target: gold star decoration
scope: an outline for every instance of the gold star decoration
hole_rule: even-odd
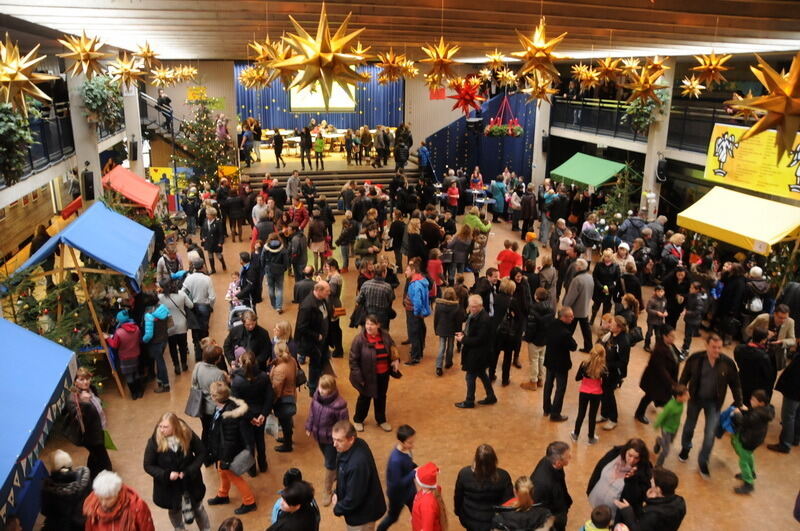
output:
[[[745,122],[752,121],[756,121],[763,112],[756,111],[746,107],[740,107],[736,105],[730,106],[737,111],[732,117],[744,120]],[[747,96],[743,97],[737,93],[733,93],[731,101],[739,103],[744,99],[752,99],[753,97],[752,90],[748,90]],[[783,78],[784,72],[781,73]]]
[[[375,65],[381,69],[378,78],[381,84],[398,81],[403,75],[403,64],[406,60],[405,54],[396,54],[391,47],[388,52],[376,54],[379,62]]]
[[[174,72],[171,68],[159,67],[151,70],[151,84],[154,86],[163,88],[173,86],[176,81]]]
[[[133,53],[134,57],[140,60],[143,69],[152,69],[160,65],[160,61],[157,59],[158,55],[153,51],[148,42],[139,46],[137,51]]]
[[[108,65],[107,72],[113,82],[118,83],[126,87],[133,85],[144,76],[146,72],[142,70],[136,57],[129,57],[127,52],[124,52],[122,57],[118,57]]]
[[[528,95],[528,103],[536,101],[538,106],[541,102],[543,100],[549,103],[551,94],[557,94],[558,90],[551,87],[551,81],[549,77],[538,72],[535,71],[527,78],[530,85],[528,88],[522,89],[522,92]]]
[[[487,68],[494,71],[501,69],[505,66],[505,59],[504,55],[495,48],[494,52],[485,54],[488,60],[486,64]]]
[[[633,74],[638,70],[640,62],[639,58],[630,57],[627,59],[623,59],[622,64],[623,62],[622,71],[623,75],[630,77]]]
[[[103,70],[99,61],[111,55],[101,51],[103,44],[97,37],[88,38],[84,30],[80,38],[70,35],[65,35],[64,39],[58,39],[58,42],[67,48],[70,52],[57,54],[57,56],[75,61],[68,70],[73,77],[83,72],[87,79],[91,79],[95,74],[102,74]]]
[[[619,66],[621,59],[614,59],[607,57],[604,59],[600,59],[596,68],[600,81],[604,83],[615,80],[623,70]]]
[[[645,102],[652,99],[658,106],[662,103],[656,92],[657,90],[668,87],[666,85],[656,84],[657,80],[661,77],[663,71],[658,71],[652,72],[648,66],[644,64],[639,71],[635,71],[631,76],[631,83],[625,84],[624,87],[629,89],[633,92],[627,101],[630,102],[639,99]]]
[[[486,67],[481,69],[478,74],[479,78],[483,81],[491,81],[493,77],[493,72],[490,68]]]
[[[181,83],[189,81],[193,81],[196,77],[198,73],[197,68],[189,65],[178,65],[173,70],[175,76],[176,82]]]
[[[600,74],[596,69],[589,65],[582,72],[579,82],[582,90],[587,91],[592,89],[596,87],[600,84]]]
[[[5,43],[0,42],[0,97],[5,103],[9,103],[24,116],[28,117],[28,111],[26,101],[27,96],[43,102],[51,101],[50,97],[38,88],[36,84],[56,79],[58,77],[47,74],[33,72],[37,66],[46,56],[37,56],[39,45],[35,46],[23,57],[17,44],[11,42],[7,32]]]
[[[402,67],[403,69],[403,76],[406,78],[412,78],[418,76],[420,72],[418,67],[416,66],[414,60],[406,59],[403,63]]]
[[[452,77],[447,79],[447,82],[448,88],[455,90],[456,88],[457,87],[461,85],[465,82],[465,78],[464,78],[460,76],[455,76],[457,77]]]
[[[296,75],[296,68],[293,66],[279,66],[287,63],[294,55],[293,48],[280,39],[272,43],[272,49],[273,59],[268,63],[271,69],[270,78],[266,85],[279,78],[285,89],[288,89]]]
[[[516,86],[517,80],[517,74],[512,70],[506,67],[504,67],[497,71],[497,76],[500,87],[512,87]]]
[[[253,41],[248,43],[248,47],[256,54],[255,61],[261,65],[268,64],[273,58],[272,43],[268,39],[263,42]]]
[[[757,54],[758,67],[751,66],[751,70],[769,92],[767,95],[726,101],[725,105],[730,105],[737,109],[747,108],[756,111],[766,112],[740,139],[744,141],[765,131],[773,128],[777,129],[776,140],[778,162],[782,157],[784,153],[792,150],[794,139],[800,127],[800,51],[793,59],[787,78],[777,72]]]
[[[699,81],[706,84],[710,88],[713,84],[727,81],[721,72],[723,72],[731,69],[723,64],[733,56],[729,54],[717,56],[713,50],[709,55],[694,56],[700,64],[690,69],[699,73]]]
[[[553,60],[557,58],[563,58],[553,52],[554,48],[567,36],[567,31],[555,38],[548,41],[546,37],[546,28],[544,16],[535,30],[532,40],[516,30],[520,44],[525,48],[521,51],[510,54],[523,60],[523,65],[519,71],[519,75],[524,75],[536,71],[547,76],[551,79],[555,80],[559,79],[559,74],[556,68],[553,64]]]
[[[645,65],[648,70],[649,74],[657,74],[657,77],[660,77],[664,72],[670,68],[664,65],[664,62],[670,58],[668,57],[661,57],[657,55],[651,58],[647,58]]]
[[[262,65],[256,64],[245,67],[240,73],[239,80],[244,87],[249,89],[260,88],[265,88],[271,80],[269,70]]]
[[[699,97],[702,92],[706,87],[700,83],[700,81],[694,74],[690,77],[685,77],[682,81],[682,95],[690,98],[694,97],[699,99]]]
[[[450,44],[445,42],[442,35],[440,39],[438,44],[427,44],[421,47],[422,51],[428,56],[419,62],[431,63],[431,70],[425,75],[426,83],[429,88],[441,87],[447,79],[455,77],[452,67],[459,64],[452,57],[460,50],[460,46]]]
[[[371,46],[363,47],[361,42],[359,40],[356,45],[350,48],[350,52],[354,55],[361,57],[361,61],[358,65],[363,65],[367,63],[372,57],[367,53],[371,50]]]
[[[588,66],[581,62],[571,66],[571,75],[573,80],[580,82],[585,76],[588,70]]]

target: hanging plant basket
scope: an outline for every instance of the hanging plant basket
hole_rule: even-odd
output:
[[[523,135],[524,129],[519,123],[518,119],[515,118],[506,93],[495,117],[490,120],[489,125],[485,127],[484,132],[485,136],[498,137],[503,137],[507,136],[514,137],[519,137]]]

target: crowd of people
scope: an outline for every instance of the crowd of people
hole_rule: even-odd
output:
[[[710,478],[709,459],[720,430],[728,431],[741,468],[736,494],[752,493],[756,482],[754,451],[764,443],[773,413],[772,388],[783,394],[780,440],[767,448],[785,454],[800,443],[800,356],[794,356],[800,285],[790,284],[777,299],[758,265],[734,261],[721,263],[712,246],[692,263],[684,234],[668,230],[663,215],[648,223],[639,212],[600,228],[596,211],[603,198],[545,181],[537,188],[507,171],[488,186],[497,203],[489,214],[472,205],[466,189],[483,177],[476,172],[448,172],[441,184],[446,196],[438,206],[435,182],[425,178],[412,187],[399,169],[389,187],[350,182],[341,190],[342,222],[335,237],[333,212],[308,178],[303,181],[296,170],[284,184],[268,176],[259,192],[242,183],[238,190],[222,179],[217,188],[190,189],[183,208],[200,230],[199,246],[188,236],[185,259],[173,245],[166,246],[156,264],[156,289],[137,295],[130,308],[120,313],[108,343],[120,352],[120,368],[134,400],[155,380],[154,393],[171,392],[164,350],[169,350],[174,373],[189,372],[189,332],[192,337],[194,364],[187,414],[199,418],[203,429],[196,435],[184,420],[169,412],[162,416],[147,444],[143,470],[153,478],[153,503],[167,512],[175,530],[196,521],[201,530],[210,529],[201,466],[215,466],[220,482],[208,505],[231,504],[231,483],[241,498],[236,515],[258,510],[257,497],[245,478],[268,471],[265,432],[277,436],[276,452],[293,452],[299,389],[307,385],[311,403],[303,431],[319,445],[325,483],[312,487],[296,469],[286,473],[281,497],[271,512],[271,529],[317,530],[321,518],[317,498],[351,529],[388,529],[408,506],[414,531],[448,529],[446,502],[435,462],[419,466],[412,460],[416,433],[407,423],[394,429],[387,416],[390,382],[402,376],[401,369],[435,357],[429,368],[440,378],[458,362],[465,375],[465,396],[454,406],[461,410],[498,404],[495,385],[508,386],[524,345],[529,365],[520,387],[528,393],[541,389],[541,412],[553,423],[567,422],[564,402],[569,375],[580,381],[571,442],[552,441],[530,475],[511,479],[491,445],[478,445],[472,463],[460,471],[452,491],[452,510],[465,529],[567,529],[568,516],[581,519],[585,529],[678,529],[687,511],[676,472],[662,468],[680,430],[679,462],[688,461],[699,412],[706,418],[697,470]],[[114,472],[104,445],[105,411],[82,368],[67,406],[75,443],[89,449],[88,471],[57,463],[46,491],[45,516],[55,522],[84,522],[87,529],[153,529],[149,507]],[[596,465],[586,489],[591,515],[568,515],[573,501],[564,476],[586,422],[589,444],[598,444],[597,425],[610,434],[625,417],[647,425],[649,404],[662,408],[652,423],[659,436],[617,441]],[[212,281],[227,236],[242,239],[244,224],[251,225],[249,251],[243,249],[222,303]],[[638,385],[644,393],[635,411],[621,411],[615,395],[621,386],[632,386],[628,374],[631,347],[641,342],[650,357]],[[397,442],[382,479],[368,443],[357,435],[365,430],[370,408],[379,430],[396,433]],[[344,400],[329,360],[348,355],[349,383],[358,394],[354,405]],[[488,235],[501,219],[510,222],[513,235],[496,257],[486,256]],[[342,307],[343,275],[353,259],[357,273],[354,308]],[[210,318],[231,312],[227,335],[220,344],[208,334]],[[294,276],[291,304],[298,304],[295,325],[283,319],[285,276]],[[59,482],[76,483],[86,500],[81,503],[64,503]],[[343,344],[342,323],[357,330],[349,346]],[[439,341],[432,349],[425,341],[429,324]],[[692,341],[704,328],[703,347],[691,352]],[[732,358],[721,351],[732,340],[740,341]],[[685,331],[682,345],[675,332],[682,318]],[[484,397],[476,401],[476,381],[480,380]],[[279,316],[264,327],[270,308]],[[405,326],[394,308],[400,298]],[[580,324],[582,349],[573,336]],[[394,339],[403,328],[408,341]],[[343,266],[332,254],[338,248]]]

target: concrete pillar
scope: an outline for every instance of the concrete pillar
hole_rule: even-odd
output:
[[[657,167],[660,159],[666,151],[672,95],[672,88],[674,84],[676,63],[674,58],[670,58],[663,64],[669,68],[660,79],[659,83],[668,87],[670,99],[662,106],[663,114],[659,114],[658,120],[651,125],[648,132],[648,138],[645,158],[640,208],[647,209],[647,217],[650,222],[656,218],[658,211],[658,204],[660,193],[660,184],[656,178]]]
[[[98,148],[97,130],[95,123],[89,123],[86,110],[81,95],[81,88],[86,79],[82,73],[74,77],[69,77],[67,81],[68,87],[71,121],[77,164],[82,195],[86,198],[82,173],[87,170],[93,173],[94,196],[95,200],[102,195],[101,170]]]
[[[141,125],[139,103],[139,90],[135,86],[131,87],[122,87],[125,125],[125,132],[128,154],[129,170],[141,177],[145,178],[145,169],[142,154],[142,148]]]
[[[540,100],[536,111],[535,124],[535,130],[533,146],[533,155],[532,182],[537,185],[542,183],[546,177],[547,159],[548,154],[543,152],[542,148],[543,138],[549,138],[551,103]]]

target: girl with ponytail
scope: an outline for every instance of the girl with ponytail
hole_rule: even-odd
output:
[[[551,529],[554,520],[549,510],[536,503],[533,498],[533,484],[530,478],[526,476],[521,476],[514,482],[514,497],[499,508],[492,522],[492,529],[503,530],[523,529],[533,531],[542,531]]]

